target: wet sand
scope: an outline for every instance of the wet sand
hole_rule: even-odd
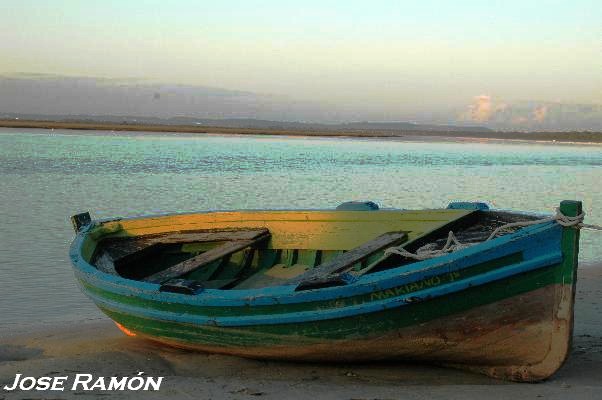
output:
[[[0,386],[13,382],[16,372],[30,376],[73,376],[77,373],[90,373],[96,376],[132,376],[141,371],[150,376],[165,376],[160,392],[85,392],[81,391],[47,392],[7,392],[0,389],[0,399],[45,398],[78,398],[115,396],[122,398],[267,399],[303,399],[312,398],[337,399],[482,399],[530,398],[563,399],[568,398],[587,399],[600,398],[602,391],[602,263],[580,267],[576,302],[574,342],[572,354],[559,372],[546,382],[535,384],[509,383],[462,371],[421,364],[389,363],[359,364],[318,364],[257,361],[225,356],[194,353],[158,346],[150,342],[125,336],[107,319],[83,322],[79,324],[52,328],[0,338]]]

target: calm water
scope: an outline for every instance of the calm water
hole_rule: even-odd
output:
[[[499,208],[550,211],[563,199],[582,199],[590,222],[602,224],[602,147],[528,144],[447,143],[313,138],[194,136],[187,135],[0,129],[0,320],[0,333],[21,329],[29,323],[50,323],[98,318],[101,314],[79,291],[75,284],[66,252],[73,235],[68,216],[88,209],[96,218],[215,209],[262,208],[330,208],[349,199],[370,199],[386,207],[413,208],[445,207],[452,200],[481,200]],[[586,262],[602,259],[602,234],[584,231],[581,259]]]

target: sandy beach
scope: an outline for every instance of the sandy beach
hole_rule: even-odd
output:
[[[160,347],[151,342],[124,336],[109,319],[92,320],[73,325],[39,329],[35,332],[25,331],[3,338],[0,347],[0,385],[14,382],[15,374],[22,373],[27,376],[59,376],[90,373],[96,376],[132,376],[141,371],[150,376],[165,376],[164,381],[159,392],[89,392],[77,391],[51,392],[9,392],[0,390],[0,399],[43,398],[71,398],[117,396],[121,398],[156,398],[243,399],[253,398],[276,399],[304,399],[308,398],[345,399],[423,399],[430,398],[453,399],[470,399],[535,398],[558,399],[570,398],[587,399],[598,398],[602,389],[602,263],[580,267],[576,301],[574,341],[572,354],[560,371],[546,382],[535,384],[521,384],[505,382],[466,372],[429,365],[401,363],[347,364],[306,364],[249,360],[226,356],[194,353],[166,347]]]

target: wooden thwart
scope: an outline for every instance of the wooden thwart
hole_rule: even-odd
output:
[[[158,235],[127,238],[116,238],[103,241],[102,245],[103,253],[97,257],[96,263],[97,267],[105,272],[98,264],[103,262],[103,268],[107,267],[109,262],[113,264],[112,268],[114,271],[115,265],[127,264],[136,259],[147,256],[161,245],[227,241],[240,240],[250,240],[258,236],[258,234],[268,233],[268,229],[263,228],[257,229],[230,229],[208,230],[189,232],[178,232]]]
[[[230,229],[208,230],[189,232],[177,232],[147,237],[140,237],[112,239],[108,240],[103,246],[105,250],[116,263],[137,253],[143,252],[156,245],[165,244],[177,244],[207,242],[244,240],[251,240],[261,234],[269,232],[264,228],[256,229]]]
[[[362,261],[376,252],[402,243],[407,237],[406,232],[388,232],[376,238],[342,254],[328,262],[317,266],[313,269],[289,281],[288,283],[297,283],[316,280],[321,280],[335,273],[342,271],[351,267],[355,264]]]
[[[213,249],[207,251],[199,255],[172,266],[164,270],[151,275],[143,279],[143,281],[155,283],[160,283],[167,280],[180,277],[219,259],[227,256],[244,249],[244,248],[256,245],[269,238],[270,235],[267,229],[258,230],[240,231],[240,235],[236,236],[233,235],[229,238],[236,237],[237,239],[229,241]],[[206,241],[221,241],[225,239],[214,239]],[[219,234],[214,237],[221,237]],[[238,239],[244,237],[247,239]]]

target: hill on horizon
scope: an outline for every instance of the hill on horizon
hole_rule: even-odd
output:
[[[151,83],[132,79],[126,80],[34,74],[16,74],[9,76],[0,75],[0,116],[7,118],[28,116],[33,119],[75,119],[111,122],[186,124],[218,124],[225,127],[271,128],[290,129],[341,129],[395,131],[489,131],[493,130],[510,131],[602,131],[602,105],[587,105],[532,102],[499,103],[489,96],[477,96],[474,103],[466,109],[428,110],[428,106],[420,115],[404,114],[401,110],[397,113],[378,112],[361,109],[346,108],[342,103],[338,105],[296,100],[287,97],[203,86]]]
[[[367,121],[343,123],[318,123],[291,121],[279,121],[248,118],[227,118],[223,119],[183,117],[161,118],[153,117],[102,115],[51,115],[29,114],[0,113],[0,119],[17,119],[39,121],[98,123],[157,125],[207,126],[212,127],[282,130],[317,131],[353,131],[430,132],[457,132],[486,133],[495,132],[491,129],[479,126],[444,125],[430,124],[420,124],[408,122],[371,122]]]

